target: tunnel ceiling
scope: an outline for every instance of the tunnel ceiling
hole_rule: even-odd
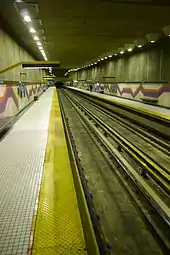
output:
[[[42,39],[46,45],[46,50],[49,60],[59,60],[61,63],[61,67],[71,68],[78,67],[87,63],[88,61],[96,59],[104,54],[113,52],[127,44],[131,44],[137,39],[144,38],[147,33],[160,32],[162,28],[170,23],[170,1],[160,0],[100,0],[42,0],[34,1],[30,0],[25,2],[28,10],[35,26],[41,31]],[[23,23],[19,14],[13,4],[11,0],[0,1],[0,15],[6,20],[5,24],[9,24],[11,30],[24,46],[40,59],[40,55],[32,38],[27,28]],[[38,3],[37,13],[34,13],[31,3]],[[43,34],[45,37],[43,40]]]

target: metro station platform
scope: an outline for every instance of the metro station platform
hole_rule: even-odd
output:
[[[81,91],[86,94],[95,96],[95,97],[107,100],[108,102],[112,102],[117,105],[123,106],[128,108],[133,109],[137,111],[145,113],[149,115],[153,116],[167,120],[170,120],[170,109],[165,108],[148,104],[142,102],[130,100],[125,98],[122,98],[111,95],[102,94],[94,92],[89,92],[89,91],[71,87],[68,88],[75,90],[76,91]]]
[[[23,115],[16,123],[12,129],[0,143],[0,255],[27,254],[41,255],[62,254],[87,254],[78,205],[68,153],[67,148],[57,94],[55,88],[49,88]]]

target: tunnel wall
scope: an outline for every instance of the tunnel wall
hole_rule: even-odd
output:
[[[170,81],[170,46],[165,45],[167,46],[163,47],[152,49],[129,56],[118,58],[114,60],[109,61],[105,61],[101,66],[97,66],[92,68],[84,69],[77,72],[73,72],[71,75],[71,79],[76,80],[92,80],[94,83],[98,81],[101,83],[105,83],[105,93],[112,94],[122,97],[129,98],[135,100],[140,100],[144,97],[148,97],[154,100],[158,100],[157,104],[163,106],[170,107],[170,83],[167,82]],[[115,79],[103,78],[104,77],[110,76],[115,77]],[[111,89],[116,86],[117,89]]]
[[[1,70],[8,67],[21,61],[34,61],[35,59],[25,50],[20,46],[7,34],[1,29],[0,30],[0,70]],[[45,75],[44,71],[36,69],[37,70],[31,70],[23,69],[20,65],[19,67],[15,68],[4,73],[0,74],[0,80],[21,81],[33,82],[34,81],[41,81],[43,76]]]
[[[10,118],[14,116],[30,103],[34,100],[34,96],[39,96],[46,88],[47,87],[43,84],[35,84],[31,83],[19,84],[16,82],[13,82],[7,81],[2,84],[0,84],[0,123],[1,125],[1,120],[6,118]]]
[[[147,50],[146,52],[137,53],[133,55],[119,58],[114,58],[116,59],[110,61],[106,61],[100,66],[95,67],[81,70],[77,72],[73,72],[71,76],[73,80],[79,80],[92,79],[96,81],[98,80],[103,81],[109,81],[107,78],[103,79],[102,76],[115,76],[115,81],[124,82],[155,82],[170,81],[170,45],[168,48],[167,46],[163,48]]]

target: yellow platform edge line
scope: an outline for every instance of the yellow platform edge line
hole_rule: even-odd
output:
[[[33,245],[31,249],[31,254],[36,255],[46,255],[61,254],[65,255],[74,254],[87,254],[83,231],[80,216],[73,179],[71,167],[65,137],[61,114],[59,106],[57,92],[54,90],[53,100],[51,109],[49,127],[47,144],[46,149],[42,179],[38,204],[38,210],[35,222],[35,230],[33,238]]]

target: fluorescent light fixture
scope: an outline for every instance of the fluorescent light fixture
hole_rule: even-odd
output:
[[[109,58],[113,57],[111,56],[113,55],[109,55]]]
[[[30,33],[36,33],[36,30],[34,28],[30,28]]]
[[[37,66],[35,67],[24,67],[24,69],[48,69],[48,67]]]
[[[113,55],[117,56],[119,54],[116,53]]]
[[[101,58],[101,60],[104,60],[104,58]]]
[[[100,62],[100,59],[97,61]]]
[[[141,48],[142,48],[142,45],[140,44],[136,47]]]
[[[41,46],[37,47],[41,50],[44,48]]]
[[[43,58],[47,61],[48,60],[46,56]]]
[[[168,36],[170,37],[170,33]]]
[[[120,51],[120,54],[124,54],[124,51]]]
[[[38,41],[39,39],[39,37],[38,36],[34,36],[34,38],[33,39]]]
[[[26,15],[25,14],[24,19],[26,22],[31,22],[31,20],[30,16]]]
[[[155,43],[155,40],[152,40],[149,42],[154,43]]]
[[[37,44],[39,46],[43,45],[41,43],[41,42],[38,41]]]
[[[104,58],[107,59],[107,57]]]
[[[128,52],[132,52],[133,49],[132,48],[128,48]]]
[[[98,62],[93,63],[96,65],[97,63]]]

